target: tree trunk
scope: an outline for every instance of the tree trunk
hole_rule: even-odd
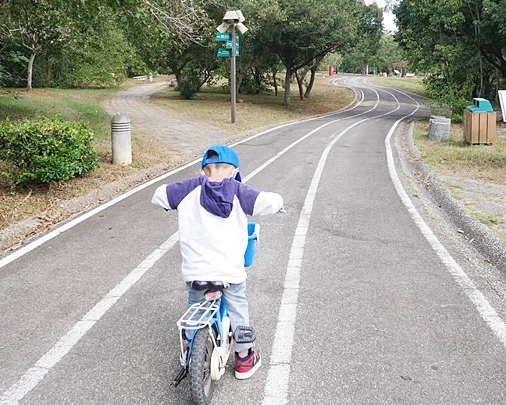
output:
[[[28,63],[27,82],[27,91],[31,91],[32,89],[32,83],[33,69],[33,65],[36,54],[33,51],[30,55],[29,64]]]
[[[364,62],[363,67],[363,74],[367,76],[368,74],[369,66],[367,62]]]
[[[242,82],[244,78],[244,74],[243,73],[239,73],[236,77],[236,94],[237,96],[240,92],[241,93],[240,89]]]
[[[495,100],[498,101],[499,101],[499,97],[500,83],[500,73],[499,69],[496,68],[495,70],[496,72],[496,83]]]
[[[295,75],[297,81],[299,92],[299,97],[301,101],[304,101],[303,83],[303,77],[301,78],[298,73],[296,70]]]
[[[485,89],[484,90],[485,85],[484,84],[484,77],[483,62],[482,57],[480,52],[478,52],[479,61],[480,79],[480,84],[479,97],[484,97]]]
[[[175,69],[174,73],[176,80],[177,84],[182,83],[182,70],[178,70],[180,69],[176,70]]]
[[[275,93],[275,96],[278,96],[278,92],[277,77],[277,70],[276,68],[273,72],[273,81]]]
[[[311,72],[310,81],[305,93],[304,96],[305,99],[310,99],[310,94],[313,87],[316,75],[316,67],[312,67],[311,70]]]
[[[260,91],[261,93],[263,87],[262,84],[262,76],[260,70],[255,67],[253,68],[254,74],[255,83],[256,87],[255,90],[255,94],[260,94]]]
[[[286,69],[285,84],[284,104],[286,106],[290,106],[290,93],[291,73],[291,69],[289,68]]]

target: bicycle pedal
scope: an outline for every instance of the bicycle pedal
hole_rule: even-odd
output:
[[[249,326],[239,326],[235,329],[234,334],[234,338],[235,342],[240,343],[251,343],[255,341],[256,337],[256,333],[253,327]]]

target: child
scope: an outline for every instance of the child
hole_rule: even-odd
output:
[[[179,235],[182,258],[182,274],[189,294],[188,301],[189,306],[202,300],[204,291],[197,291],[191,287],[191,281],[221,281],[230,285],[223,290],[233,330],[240,326],[249,326],[249,317],[248,304],[245,293],[247,275],[244,266],[244,255],[248,242],[247,215],[262,215],[279,213],[283,208],[283,199],[279,194],[268,192],[260,192],[242,183],[239,171],[239,160],[235,152],[227,146],[213,146],[203,155],[200,177],[157,187],[151,202],[167,210],[178,209]],[[252,376],[261,365],[261,358],[253,343],[239,343],[235,342],[235,376],[239,379],[246,379]]]

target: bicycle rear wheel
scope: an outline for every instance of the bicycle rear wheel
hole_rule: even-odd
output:
[[[214,347],[210,332],[209,325],[205,328],[198,330],[194,338],[191,359],[189,369],[189,377],[191,398],[195,405],[205,405],[209,404],[213,394],[216,382],[211,379],[211,364],[212,354]]]

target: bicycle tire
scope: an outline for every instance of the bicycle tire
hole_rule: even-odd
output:
[[[192,400],[195,405],[205,405],[209,404],[215,389],[215,382],[211,378],[211,360],[214,347],[210,334],[209,325],[205,328],[198,330],[194,338],[191,358],[189,372],[190,392]]]

